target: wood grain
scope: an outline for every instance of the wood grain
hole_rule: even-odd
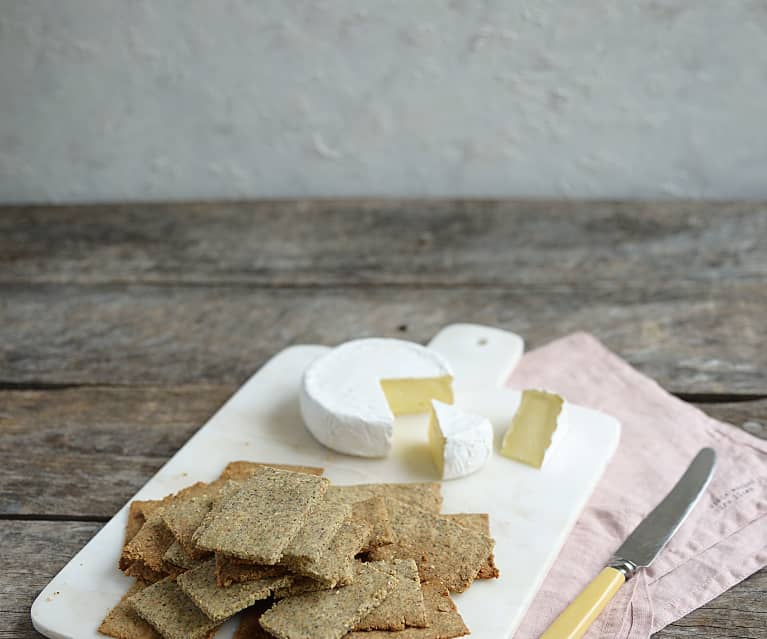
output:
[[[760,203],[666,203],[507,201],[332,200],[267,202],[46,207],[8,207],[0,210],[0,280],[25,282],[240,283],[275,286],[350,285],[431,285],[588,286],[614,290],[628,287],[648,292],[671,281],[719,282],[748,278],[763,278],[767,271],[767,205]]]
[[[0,285],[0,383],[65,384],[235,384],[243,381],[274,353],[293,343],[335,344],[358,335],[398,336],[425,342],[447,323],[466,321],[499,326],[525,335],[529,349],[577,330],[591,331],[609,347],[671,391],[679,393],[739,393],[767,395],[767,348],[767,296],[763,283],[739,282],[684,285],[662,291],[628,289],[611,291],[565,286],[555,291],[516,286],[505,288],[381,288],[269,289],[234,286],[152,286]]]
[[[29,621],[29,607],[37,592],[125,501],[164,463],[240,384],[274,353],[293,343],[333,344],[358,335],[384,335],[426,341],[443,325],[461,320],[492,324],[524,334],[529,349],[578,329],[592,332],[610,348],[681,397],[702,400],[701,409],[761,437],[767,437],[767,287],[767,203],[666,203],[353,200],[0,208],[0,544],[4,564],[0,576],[0,637],[38,638]],[[655,636],[659,639],[738,637],[748,639],[767,637],[767,570],[762,571]]]

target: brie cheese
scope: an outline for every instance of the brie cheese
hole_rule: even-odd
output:
[[[501,454],[536,468],[541,468],[544,462],[564,437],[567,427],[567,404],[561,396],[541,390],[524,390],[519,407],[502,441]]]
[[[452,403],[452,370],[441,355],[415,343],[394,339],[372,338],[349,341],[323,355],[308,368],[303,377],[300,395],[300,407],[305,424],[314,437],[324,445],[339,452],[366,457],[379,457],[387,455],[391,448],[395,415],[428,412],[431,399]]]
[[[491,455],[493,447],[493,431],[491,423],[487,418],[474,414],[466,413],[454,407],[435,400],[432,404],[432,411],[429,429],[429,444],[434,462],[442,479],[452,479],[468,475],[480,469]]]

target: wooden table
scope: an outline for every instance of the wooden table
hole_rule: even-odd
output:
[[[767,429],[767,204],[652,204],[540,202],[302,201],[261,203],[19,208],[0,208],[0,554],[1,637],[34,637],[28,610],[38,591],[244,380],[273,353],[292,343],[335,343],[361,335],[397,336],[423,342],[448,322],[469,321],[505,327],[524,335],[530,349],[575,330],[587,330],[666,388],[714,416],[765,438]],[[657,635],[664,638],[767,637],[767,569]]]

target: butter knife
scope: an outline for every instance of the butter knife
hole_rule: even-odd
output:
[[[649,566],[683,523],[699,499],[712,477],[716,459],[714,449],[704,447],[695,457],[681,478],[665,498],[646,516],[618,549],[605,567],[598,575],[557,618],[540,639],[580,639],[624,583],[633,577],[639,569]]]

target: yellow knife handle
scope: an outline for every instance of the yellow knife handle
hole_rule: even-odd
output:
[[[588,629],[626,580],[624,573],[612,567],[605,567],[595,579],[584,588],[576,598],[557,618],[540,639],[578,639],[583,636]]]

